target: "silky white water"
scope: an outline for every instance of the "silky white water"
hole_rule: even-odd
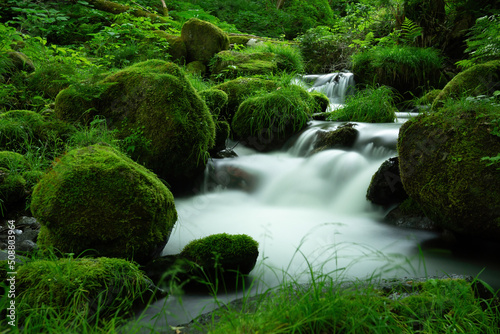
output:
[[[373,175],[385,160],[397,155],[396,145],[399,129],[405,118],[413,115],[399,114],[399,121],[389,124],[355,123],[359,134],[353,149],[332,149],[311,155],[317,131],[335,130],[341,123],[313,121],[310,126],[288,142],[282,150],[269,153],[260,153],[232,142],[238,157],[212,161],[207,168],[204,184],[193,190],[193,196],[175,199],[179,218],[162,254],[178,254],[189,241],[218,233],[247,234],[259,243],[259,257],[256,267],[250,274],[249,281],[254,280],[252,293],[257,293],[288,280],[308,282],[311,270],[342,279],[409,277],[455,274],[476,275],[483,270],[481,278],[494,286],[500,286],[500,266],[495,256],[499,247],[483,243],[463,248],[449,245],[438,232],[414,230],[392,226],[383,222],[384,215],[391,209],[377,206],[366,200],[366,192]],[[147,311],[160,323],[172,325],[181,324],[217,306],[211,296],[186,293],[179,300],[173,296]],[[218,299],[223,302],[237,298],[243,291],[218,295]]]

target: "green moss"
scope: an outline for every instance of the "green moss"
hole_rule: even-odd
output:
[[[132,311],[132,306],[137,302],[147,298],[147,294],[150,290],[150,282],[144,274],[138,269],[137,265],[122,259],[100,258],[94,259],[84,258],[78,259],[66,258],[53,261],[49,260],[39,260],[31,261],[19,267],[17,271],[16,282],[16,304],[21,319],[29,316],[29,310],[38,309],[52,309],[59,314],[66,312],[84,313],[90,317],[99,311],[99,318],[115,317],[115,313],[126,314]]]
[[[220,121],[216,123],[216,143],[212,151],[213,151],[217,152],[226,148],[226,140],[229,138],[231,129],[229,123],[225,121]]]
[[[433,102],[436,98],[441,92],[442,91],[438,89],[435,89],[428,91],[425,95],[418,99],[417,102],[418,104],[422,104],[426,105],[434,103]]]
[[[409,197],[403,201],[398,207],[401,211],[402,214],[407,215],[424,215],[424,214],[419,204],[410,197]]]
[[[26,197],[27,194],[26,189],[26,181],[21,174],[17,173],[11,173],[8,169],[0,168],[0,202],[2,209],[0,212],[2,217],[5,213],[5,211],[10,211],[10,206],[15,204],[22,199]]]
[[[245,45],[245,47],[247,43],[251,38],[255,38],[253,36],[247,35],[249,36],[241,35],[237,35],[231,34],[233,35],[229,35],[229,38],[230,44],[241,45]]]
[[[189,62],[197,60],[207,64],[214,55],[218,52],[229,49],[229,39],[226,33],[216,26],[209,22],[203,21],[196,18],[190,18],[183,26],[181,30],[181,37],[185,44],[187,49],[187,61]]]
[[[41,248],[56,248],[62,252],[73,253],[80,253],[88,249],[95,249],[100,256],[128,258],[143,262],[157,255],[163,248],[177,219],[173,196],[163,183],[150,171],[108,146],[95,145],[70,151],[56,161],[52,168],[37,184],[32,194],[31,211],[43,226],[37,240]]]
[[[202,76],[207,72],[207,66],[201,62],[199,61],[193,61],[187,64],[185,69],[186,71],[186,73],[190,73]]]
[[[330,104],[330,101],[328,97],[324,94],[320,92],[311,92],[310,94],[314,99],[316,103],[316,108],[314,112],[317,113],[325,113]]]
[[[475,96],[483,94],[491,94],[495,90],[497,90],[497,84],[500,79],[500,59],[482,64],[474,66],[458,74],[444,87],[439,95],[435,98],[434,103],[435,106],[441,105],[447,98],[455,98],[465,94],[472,96]]]
[[[21,171],[29,168],[29,166],[28,162],[24,156],[20,154],[15,152],[5,151],[0,151],[0,168],[9,169],[7,170],[16,171]]]
[[[73,65],[53,62],[45,64],[27,77],[27,83],[29,88],[33,91],[43,95],[52,99],[56,97],[61,90],[68,87],[70,84],[68,77],[74,75],[76,71]]]
[[[184,42],[180,36],[175,35],[171,35],[161,30],[152,32],[156,35],[162,38],[166,39],[169,45],[167,52],[171,57],[171,60],[177,63],[182,64],[186,61],[187,57],[187,51],[186,46]]]
[[[232,51],[222,51],[214,56],[210,65],[210,70],[212,74],[212,78],[217,80],[226,79],[234,79],[240,76],[249,76],[275,73],[278,69],[278,59],[274,53],[266,52],[262,52],[244,53]]]
[[[237,270],[243,274],[247,274],[254,268],[258,255],[258,243],[252,238],[244,234],[238,235],[231,235],[224,233],[209,236],[201,239],[195,240],[185,246],[180,255],[202,267],[207,270],[211,270],[216,267],[221,268],[226,271],[233,271]]]
[[[491,125],[493,120],[498,118],[500,111],[499,107],[486,103],[460,101],[446,106],[437,112],[411,119],[401,127],[398,140],[398,149],[400,160],[400,172],[403,185],[406,191],[419,205],[427,217],[444,228],[462,234],[496,240],[500,240],[500,230],[495,221],[499,218],[500,206],[500,178],[495,165],[489,166],[481,159],[486,156],[494,156],[500,152],[500,141],[498,136],[493,135]]]
[[[270,92],[278,88],[278,84],[274,81],[257,78],[238,78],[212,87],[224,91],[228,96],[227,107],[221,111],[220,116],[224,118],[229,122],[231,122],[234,115],[243,101],[249,97],[263,91],[266,92]]]
[[[152,170],[165,180],[176,190],[189,187],[190,183],[204,168],[206,161],[206,152],[214,145],[215,127],[212,117],[206,105],[186,78],[181,68],[173,63],[157,60],[151,60],[136,64],[110,75],[95,85],[102,87],[98,96],[86,96],[74,86],[61,92],[56,99],[55,113],[61,119],[69,121],[83,121],[88,123],[98,115],[105,116],[110,130],[116,129],[118,138],[123,139],[141,130],[146,140],[152,142],[148,152],[137,150],[132,153],[132,157]]]
[[[209,89],[203,90],[198,92],[199,94],[204,100],[212,115],[217,117],[225,107],[228,101],[228,97],[227,93],[221,90],[217,89]]]
[[[308,92],[298,86],[292,85],[272,92],[252,97],[245,100],[240,106],[232,121],[232,128],[234,132],[244,144],[262,151],[278,148],[292,135],[304,128],[307,124],[315,107],[315,102]]]

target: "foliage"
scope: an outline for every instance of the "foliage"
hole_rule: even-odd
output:
[[[394,93],[392,89],[386,86],[382,86],[377,88],[368,88],[357,92],[353,95],[346,98],[346,102],[343,108],[340,108],[332,112],[328,119],[334,121],[350,121],[376,123],[390,123],[394,122],[396,109],[394,101]]]
[[[443,59],[438,50],[431,48],[422,48],[406,46],[394,46],[392,47],[374,47],[366,51],[355,54],[352,58],[353,64],[353,69],[358,83],[371,84],[376,83],[389,86],[397,89],[402,94],[409,92],[418,95],[421,90],[439,86],[441,78],[440,71],[443,65]]]
[[[164,23],[153,23],[150,18],[142,17],[136,17],[126,13],[116,15],[114,22],[108,27],[104,27],[100,32],[92,34],[92,39],[86,43],[85,48],[90,55],[98,58],[96,63],[109,67],[123,68],[136,62],[144,61],[150,59],[159,59],[166,60],[170,57],[167,51],[169,44],[165,39],[153,32],[167,25]]]
[[[470,30],[468,35],[466,52],[469,53],[469,59],[465,59],[457,62],[462,68],[466,69],[478,64],[492,60],[499,59],[500,49],[500,14],[495,14],[497,15],[485,16],[477,19],[475,25]]]
[[[278,56],[278,70],[290,73],[304,73],[304,60],[302,55],[300,51],[296,46],[288,44],[274,43],[266,43],[264,44],[255,46],[255,47],[243,49],[242,53],[267,52],[273,53]]]
[[[300,50],[306,62],[305,68],[307,73],[328,73],[350,68],[350,57],[353,51],[349,46],[348,40],[345,35],[335,32],[332,28],[325,26],[319,26],[308,30],[297,38]]]

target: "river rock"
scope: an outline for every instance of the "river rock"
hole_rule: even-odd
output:
[[[360,132],[354,128],[357,125],[353,123],[347,123],[340,126],[335,130],[331,131],[325,131],[321,130],[316,132],[316,140],[314,144],[312,154],[320,152],[328,149],[341,148],[348,148],[353,146]]]
[[[76,149],[68,152],[56,161],[51,170],[45,174],[36,186],[32,195],[31,210],[42,226],[37,240],[39,247],[44,249],[55,248],[64,253],[81,254],[89,249],[101,256],[133,259],[141,264],[158,256],[162,251],[169,238],[177,217],[173,196],[166,186],[152,172],[111,147],[102,145],[94,145],[88,147]]]
[[[153,170],[157,175],[168,183],[174,192],[190,190],[195,179],[202,174],[206,164],[209,150],[215,143],[215,125],[211,114],[204,102],[187,79],[182,69],[176,64],[159,60],[152,60],[138,63],[114,73],[96,83],[94,88],[82,92],[77,86],[72,86],[60,92],[56,98],[55,113],[59,119],[70,122],[90,123],[96,116],[105,117],[109,129],[114,130],[118,138],[125,142],[124,149],[135,160]],[[87,95],[92,89],[101,91],[99,95]]]
[[[380,205],[389,205],[402,202],[408,197],[403,187],[399,173],[399,164],[398,157],[393,157],[384,162],[373,176],[366,195],[367,199],[371,201],[372,203]]]
[[[495,157],[500,151],[500,137],[494,133],[494,123],[500,112],[499,108],[489,104],[469,103],[458,103],[428,115],[421,115],[406,122],[400,129],[398,141],[399,160],[401,181],[408,195],[418,203],[425,215],[441,227],[462,235],[500,241],[500,173],[498,164],[488,164],[483,157]]]
[[[228,35],[218,27],[209,22],[203,21],[196,18],[190,18],[183,26],[181,30],[181,38],[186,47],[187,53],[187,62],[196,61],[200,61],[207,65],[213,56],[219,52],[224,50],[228,50],[230,44]]]

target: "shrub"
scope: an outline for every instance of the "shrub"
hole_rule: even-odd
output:
[[[376,88],[368,88],[364,90],[358,91],[355,95],[347,97],[345,106],[334,111],[328,118],[328,120],[337,121],[350,121],[376,123],[394,122],[396,109],[394,102],[393,91],[388,86],[383,86]]]
[[[415,95],[420,95],[421,92],[430,88],[442,86],[440,72],[443,63],[443,59],[438,50],[431,48],[423,48],[404,46],[397,46],[393,47],[375,47],[366,51],[353,55],[352,59],[353,63],[353,70],[357,83],[364,84],[379,84],[393,87],[406,97],[410,97],[409,91]]]

